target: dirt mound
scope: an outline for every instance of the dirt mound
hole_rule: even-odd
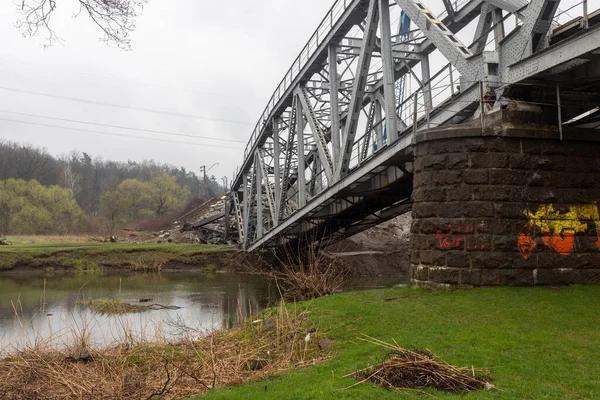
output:
[[[393,219],[348,238],[325,249],[325,254],[331,257],[342,258],[352,275],[369,276],[396,276],[408,278],[410,266],[410,231],[412,220],[410,212]]]

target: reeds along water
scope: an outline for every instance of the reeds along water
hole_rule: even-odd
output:
[[[307,311],[289,306],[282,301],[279,305],[243,322],[236,329],[201,332],[194,328],[184,329],[178,340],[168,340],[158,327],[152,330],[154,336],[145,336],[130,328],[130,320],[115,315],[119,332],[115,332],[112,343],[99,346],[93,341],[93,320],[82,320],[61,332],[53,333],[58,336],[69,336],[61,347],[53,347],[49,337],[24,342],[18,350],[10,351],[9,357],[0,362],[0,398],[23,399],[37,398],[42,399],[73,399],[102,397],[109,398],[181,398],[224,385],[243,382],[292,368],[311,364],[322,360],[323,356],[318,347],[319,331],[308,324]]]

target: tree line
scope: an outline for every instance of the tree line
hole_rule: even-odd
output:
[[[207,179],[207,190],[203,189],[204,181],[194,173],[183,168],[151,161],[135,162],[116,162],[92,156],[84,152],[75,152],[55,158],[44,149],[28,144],[0,140],[0,234],[15,233],[65,233],[89,229],[98,230],[98,225],[114,229],[149,218],[166,215],[183,209],[187,203],[199,198],[201,193],[216,195],[224,192],[213,175]]]

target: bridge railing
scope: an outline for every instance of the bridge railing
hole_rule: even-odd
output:
[[[271,113],[288,88],[292,85],[294,81],[322,43],[348,7],[354,1],[350,0],[337,0],[320,24],[291,66],[278,86],[275,90],[255,127],[244,152],[244,159],[246,159],[259,137],[265,125],[268,121]]]

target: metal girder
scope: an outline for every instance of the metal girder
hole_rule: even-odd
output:
[[[318,150],[319,158],[322,162],[325,174],[330,185],[333,181],[334,174],[333,169],[333,163],[327,145],[324,134],[316,119],[314,111],[311,104],[305,87],[301,87],[297,94],[304,110]]]
[[[255,193],[256,191],[257,212],[256,231],[257,239],[260,239],[263,235],[263,212],[262,189],[262,177],[263,165],[262,158],[260,153],[262,149],[258,148],[255,154],[255,162],[254,166],[255,174]]]
[[[554,15],[561,0],[532,0],[523,13],[524,19],[522,26],[502,44],[502,53],[501,66],[502,70],[506,70],[509,66],[539,50],[545,43],[542,39],[547,35],[550,29]]]
[[[371,134],[374,127],[375,109],[376,105],[376,101],[372,101],[369,110],[367,122],[365,130],[365,137],[363,141],[363,146],[361,151],[361,155],[359,159],[359,163],[366,159],[370,143]]]
[[[544,102],[544,86],[561,84],[561,115],[567,122],[591,110],[600,87],[597,81],[599,66],[599,22],[597,17],[588,18],[589,27],[572,22],[551,31],[558,34],[546,41],[559,0],[443,0],[386,0],[335,0],[329,30],[321,25],[275,92],[249,143],[243,170],[234,181],[233,190],[244,194],[241,233],[248,249],[295,240],[310,232],[343,237],[371,226],[389,215],[406,210],[411,175],[394,156],[406,150],[415,134],[430,127],[448,126],[485,114],[477,111],[483,103],[485,86],[506,98],[524,102]],[[407,36],[393,34],[402,30],[397,18],[402,9],[410,18],[413,28]],[[478,23],[473,41],[468,48],[457,40],[457,36],[467,33],[472,21]],[[401,76],[407,82],[404,100],[398,105],[394,86]],[[437,49],[450,62],[440,70],[438,54],[429,63],[429,55]],[[449,14],[441,21],[433,15],[445,6]],[[517,13],[517,25],[505,23],[512,13]],[[267,203],[272,215],[262,218]],[[594,124],[595,120],[584,117],[582,124]],[[453,77],[461,78],[459,87]],[[430,11],[425,3],[437,8]],[[357,136],[364,128],[365,136]],[[386,182],[394,182],[389,189]]]
[[[527,5],[527,0],[486,0],[486,2],[509,12],[514,13],[518,11]]]
[[[473,52],[476,54],[481,52],[485,49],[490,28],[492,24],[492,18],[491,11],[492,7],[488,3],[484,3],[481,8],[481,16],[478,22],[474,36],[474,43],[476,43]]]
[[[391,31],[389,0],[379,0],[379,5],[381,41],[381,50],[383,79],[383,89],[385,101],[385,110],[386,118],[385,122],[388,136],[390,141],[395,141],[398,137],[395,86],[395,81],[394,60],[392,54]]]
[[[282,220],[285,208],[291,177],[291,168],[294,146],[294,140],[296,135],[297,123],[296,125],[297,113],[297,109],[296,104],[298,99],[294,96],[288,124],[288,139],[287,141],[283,175],[281,191],[279,195],[280,200],[279,211],[279,223]]]
[[[240,243],[244,243],[245,238],[244,237],[244,218],[243,220],[239,199],[239,192],[233,190],[232,195],[234,204],[234,208],[236,224],[238,229],[238,237]]]
[[[482,60],[476,57],[472,58],[473,54],[450,30],[442,21],[434,16],[432,12],[423,5],[412,0],[394,0],[410,18],[422,31],[427,33],[427,37],[433,44],[459,71],[467,81],[475,82],[482,75]]]
[[[332,146],[333,160],[337,160],[339,158],[340,148],[340,129],[341,125],[340,123],[339,98],[339,81],[337,67],[337,46],[333,45],[329,45],[328,50],[328,65],[330,92],[330,103],[331,125],[330,131]]]
[[[275,206],[275,201],[274,196],[268,174],[267,166],[265,162],[264,154],[262,149],[259,149],[258,154],[261,167],[261,174],[264,182],[265,190],[267,197],[267,201],[269,206],[269,210],[271,215],[271,219],[274,225],[276,224],[277,216]]]
[[[443,3],[448,15],[451,20],[454,20],[454,13],[455,11],[451,0],[443,0]]]
[[[581,57],[598,49],[600,41],[600,24],[568,39],[566,39],[548,48],[516,62],[509,66],[503,74],[502,81],[509,84],[518,82],[573,60]]]
[[[281,232],[285,231],[315,212],[323,208],[326,200],[336,199],[336,195],[352,185],[357,183],[380,165],[384,164],[394,157],[403,150],[409,149],[412,142],[412,135],[406,135],[394,143],[384,148],[373,157],[366,161],[362,167],[352,171],[348,176],[344,177],[321,193],[312,201],[289,218],[280,224],[277,229],[272,230],[261,239],[251,244],[248,250],[251,251],[260,247]]]
[[[279,222],[279,209],[281,202],[281,174],[280,169],[281,147],[280,139],[279,134],[279,124],[280,120],[277,118],[273,118],[273,146],[274,174],[274,211],[275,215],[272,221],[275,227]]]
[[[304,136],[305,124],[301,101],[298,100],[299,96],[295,96],[296,100],[295,101],[296,110],[297,136],[298,137],[297,144],[297,177],[298,199],[298,207],[303,207],[306,203],[307,199],[306,194],[306,180],[305,169],[306,169],[304,144],[305,144]]]
[[[370,0],[368,12],[364,30],[365,32],[354,80],[349,108],[349,113],[346,119],[344,132],[342,139],[342,153],[337,162],[335,170],[335,176],[338,179],[344,176],[348,173],[350,160],[357,128],[358,120],[362,105],[372,54],[375,44],[378,17],[377,0]]]

